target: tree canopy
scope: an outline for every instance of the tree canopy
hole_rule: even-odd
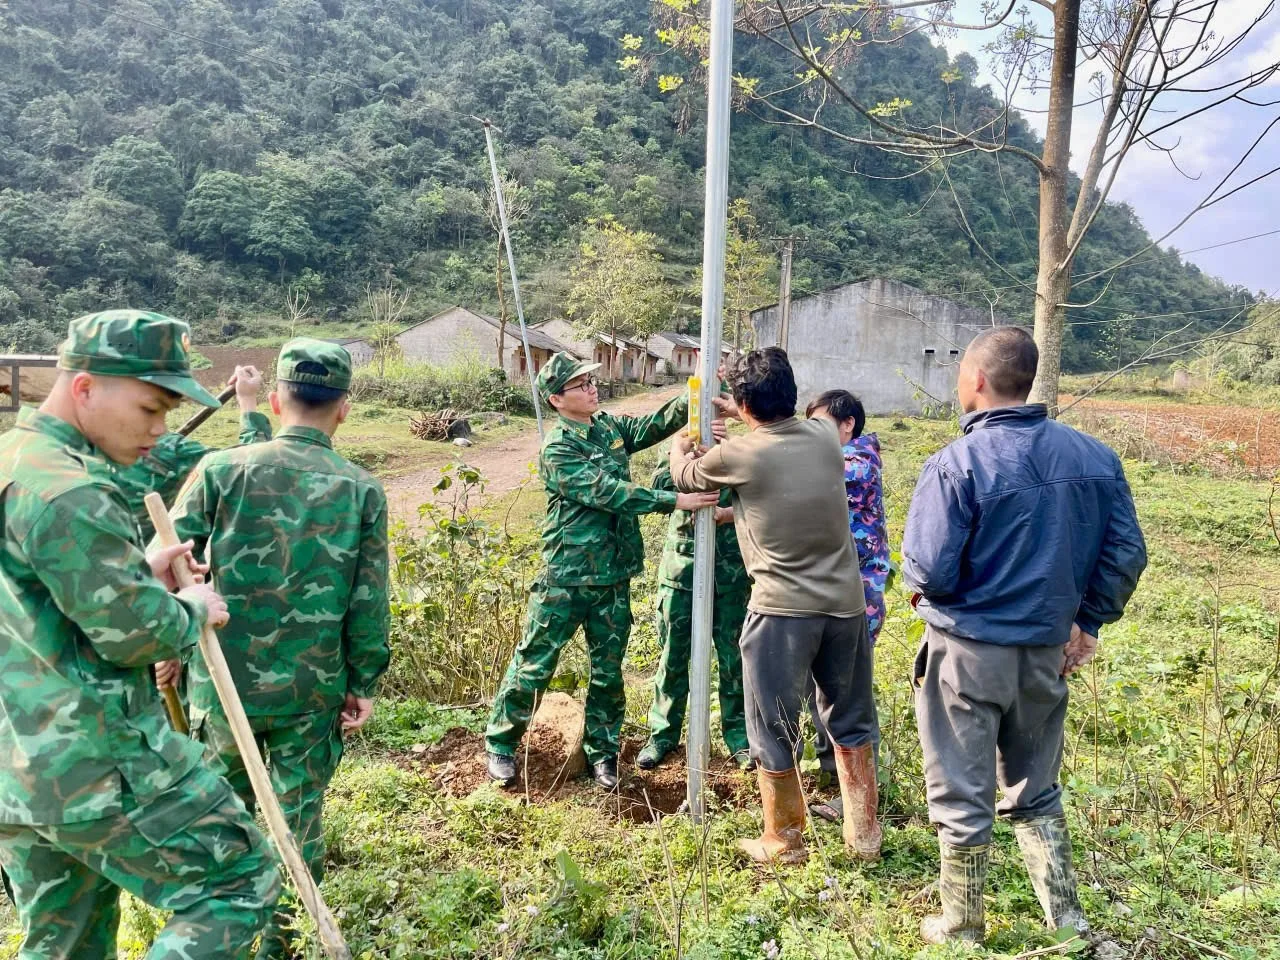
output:
[[[611,217],[626,229],[652,234],[666,280],[687,287],[700,260],[704,101],[692,84],[664,94],[662,76],[623,69],[628,36],[646,33],[650,10],[634,0],[381,0],[135,0],[128,4],[35,0],[6,0],[0,14],[0,267],[0,320],[22,347],[54,339],[79,312],[129,304],[167,310],[193,321],[202,340],[256,331],[264,317],[278,316],[288,289],[306,289],[316,320],[360,320],[366,287],[391,273],[412,294],[403,319],[418,319],[453,301],[495,310],[494,235],[485,213],[489,176],[479,115],[496,124],[503,170],[528,192],[529,214],[512,229],[529,319],[565,314],[569,276],[590,223]],[[739,113],[733,117],[730,192],[746,204],[770,256],[769,236],[798,233],[793,290],[798,296],[843,281],[882,275],[1029,322],[1034,293],[1017,278],[1034,277],[1036,184],[1028,172],[983,154],[956,158],[947,171],[983,249],[973,243],[936,176],[897,179],[901,165],[890,155]],[[1167,249],[1146,254],[1111,282],[1083,283],[1074,294],[1065,363],[1078,370],[1114,361],[1189,318],[1209,330],[1251,302],[1247,292],[1225,286]],[[922,115],[995,109],[997,102],[965,63],[918,36],[859,58],[848,79],[872,102],[908,99]],[[1143,248],[1150,241],[1130,207],[1108,204],[1077,256],[1080,276]],[[793,67],[761,43],[743,42],[737,51],[744,75],[780,81]],[[1119,344],[1107,327],[1124,313],[1134,317]],[[1015,116],[1009,136],[1033,145],[1035,135]],[[687,297],[682,319],[694,319],[697,297]]]

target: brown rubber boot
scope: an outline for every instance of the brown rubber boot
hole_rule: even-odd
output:
[[[778,772],[768,771],[761,767],[757,771],[764,816],[764,832],[760,838],[739,840],[739,847],[755,861],[761,863],[799,864],[805,862],[808,856],[803,837],[806,817],[804,797],[797,769]]]
[[[983,895],[989,860],[989,846],[955,847],[940,841],[940,868],[939,895],[942,906],[942,913],[925,918],[921,925],[921,935],[927,944],[940,944],[953,941],[982,943],[985,931]]]
[[[843,835],[846,846],[859,859],[871,861],[879,860],[882,841],[882,829],[877,819],[878,793],[873,745],[868,744],[860,747],[848,748],[836,745],[835,755],[844,813]]]

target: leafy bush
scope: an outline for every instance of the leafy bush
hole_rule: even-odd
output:
[[[393,661],[386,685],[391,691],[440,703],[465,703],[492,696],[522,632],[525,602],[536,571],[539,540],[532,530],[517,534],[482,518],[484,480],[475,469],[459,464],[444,467],[434,492],[453,491],[453,502],[445,508],[430,499],[419,508],[421,530],[398,524],[392,531],[393,571],[392,630]]]
[[[377,364],[363,366],[355,371],[352,392],[353,398],[363,402],[376,400],[394,406],[423,411],[431,411],[452,408],[463,414],[484,411],[532,414],[532,403],[527,391],[510,383],[503,371],[472,355],[445,365],[411,361],[399,356],[388,356],[382,366],[382,375]]]

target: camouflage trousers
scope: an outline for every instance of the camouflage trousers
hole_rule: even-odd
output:
[[[693,592],[662,584],[658,592],[657,627],[662,649],[654,690],[654,700],[648,716],[652,740],[666,752],[675,748],[680,741],[688,702],[693,608]],[[712,639],[718,665],[718,693],[723,737],[731,755],[748,749],[745,718],[742,667],[739,638],[746,614],[749,590],[735,590],[725,594],[717,591],[713,611]]]
[[[618,755],[621,728],[626,708],[622,665],[632,625],[629,581],[614,585],[561,587],[536,584],[532,590],[524,635],[516,650],[494,702],[486,734],[487,750],[507,756],[515,755],[520,739],[529,724],[535,697],[545,690],[553,676],[561,651],[581,625],[585,635],[590,664],[590,677],[585,706],[584,751],[590,765]]]
[[[304,859],[317,883],[322,879],[325,849],[322,821],[324,794],[344,754],[337,711],[286,716],[252,716],[248,719],[267,762],[273,788],[289,826],[299,844]],[[192,734],[204,744],[207,755],[224,774],[250,812],[255,808],[255,800],[247,770],[235,745],[229,725],[220,711],[196,717]],[[289,941],[293,918],[290,910],[278,909],[265,930],[257,957],[261,960],[290,956]]]
[[[24,933],[18,960],[115,960],[122,888],[148,904],[174,913],[146,955],[148,960],[197,960],[247,957],[254,938],[267,921],[280,892],[280,878],[272,853],[247,810],[226,781],[200,765],[172,788],[140,805],[126,791],[123,814],[80,823],[32,826],[0,824],[0,860],[13,886]]]

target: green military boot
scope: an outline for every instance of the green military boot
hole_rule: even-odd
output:
[[[1046,922],[1051,929],[1069,927],[1082,934],[1088,931],[1089,926],[1078,897],[1069,830],[1064,816],[1059,815],[1015,823],[1014,830],[1030,878],[1045,915]]]
[[[927,943],[940,944],[950,941],[982,942],[985,934],[984,905],[983,895],[989,860],[989,845],[958,847],[940,841],[940,868],[939,895],[942,906],[941,914],[927,917],[921,924],[921,936]]]

